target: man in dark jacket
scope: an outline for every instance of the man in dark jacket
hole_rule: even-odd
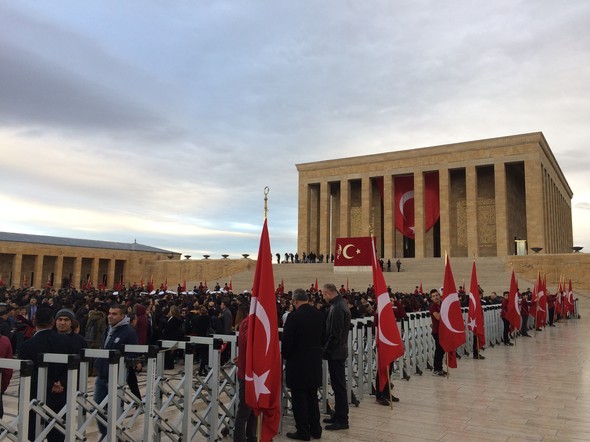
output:
[[[20,348],[19,358],[31,360],[36,364],[31,379],[30,399],[37,398],[38,371],[39,365],[38,355],[42,353],[72,354],[77,353],[71,341],[66,335],[61,335],[52,329],[54,323],[52,311],[48,308],[40,307],[36,312],[34,322],[37,330],[34,336],[23,342]],[[48,365],[46,397],[45,403],[55,412],[59,412],[66,403],[67,369],[65,364],[52,364]],[[35,434],[36,420],[33,413],[31,413],[29,423],[29,440],[35,440]],[[47,437],[47,441],[64,441],[64,435],[57,430],[52,430]]]
[[[74,349],[74,354],[79,354],[81,350],[88,347],[86,340],[81,336],[73,331],[72,322],[74,319],[74,314],[72,310],[65,308],[58,311],[55,316],[55,327],[58,334],[68,336]]]
[[[348,418],[349,411],[345,369],[348,355],[348,337],[351,320],[351,315],[349,310],[334,284],[328,283],[323,286],[322,294],[324,298],[330,305],[325,328],[325,343],[323,347],[323,358],[327,360],[331,384],[335,400],[335,412],[332,418],[324,419],[324,422],[329,423],[324,429],[329,430],[349,429]]]
[[[130,318],[126,316],[126,307],[122,305],[114,304],[110,306],[107,319],[109,325],[103,336],[101,348],[111,350],[122,350],[123,346],[125,345],[138,343],[138,338],[135,330],[130,324]],[[97,373],[97,377],[95,385],[94,399],[99,405],[108,394],[108,377],[109,365],[107,359],[98,359],[95,363]],[[102,438],[106,437],[107,433],[106,427],[99,423],[98,425]]]
[[[292,298],[295,310],[289,314],[283,330],[281,351],[283,359],[286,360],[286,386],[291,389],[292,404],[295,423],[297,432],[285,434],[288,438],[309,441],[311,437],[320,438],[322,432],[317,392],[322,383],[322,341],[324,330],[324,322],[321,313],[308,303],[309,299],[305,290],[299,288],[294,290]]]

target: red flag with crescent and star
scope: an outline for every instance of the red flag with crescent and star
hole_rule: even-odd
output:
[[[516,330],[520,330],[521,324],[521,319],[519,303],[518,294],[517,295],[518,290],[515,273],[512,269],[508,301],[508,307],[506,315],[506,319],[508,320],[511,325],[512,329]]]
[[[405,236],[409,238],[414,238],[415,234],[414,193],[414,175],[396,176],[394,179],[394,212],[395,228]],[[424,181],[424,232],[428,232],[436,223],[440,216],[439,181],[439,172],[433,172],[425,173],[423,177]]]
[[[574,315],[575,303],[575,301],[573,295],[573,290],[572,281],[570,277],[569,282],[568,296],[569,306],[570,312],[572,316]]]
[[[412,174],[407,176],[398,176],[394,177],[394,217],[396,229],[405,236],[409,238],[414,238],[415,234],[414,209],[414,178]]]
[[[565,318],[566,317],[570,309],[569,304],[569,300],[566,286],[565,277],[563,277],[563,283],[561,292],[562,294],[562,314]]]
[[[545,288],[539,272],[536,283],[537,288],[537,306],[536,321],[537,327],[545,327],[546,323],[547,313],[547,297]]]
[[[538,307],[539,297],[538,299],[539,292],[538,277],[537,279],[534,283],[533,290],[531,294],[529,310],[529,316],[535,318],[534,324],[537,329],[537,325],[536,320]]]
[[[439,338],[440,344],[444,351],[449,354],[449,367],[456,368],[455,350],[466,342],[465,325],[458,295],[450,264],[450,260],[447,255],[446,259],[443,288],[441,299],[439,331]]]
[[[245,373],[246,384],[245,389],[246,402],[257,417],[262,412],[262,422],[261,437],[263,442],[269,442],[278,432],[281,415],[280,407],[282,378],[282,371],[279,344],[278,326],[271,251],[267,223],[265,219],[262,231],[255,274],[249,315]]]
[[[375,293],[377,296],[376,340],[377,356],[377,363],[379,378],[379,391],[383,390],[388,380],[387,369],[390,364],[404,354],[404,348],[400,333],[397,324],[384,277],[373,246],[372,274]]]
[[[468,329],[473,332],[474,337],[477,337],[478,347],[479,348],[485,347],[485,334],[484,315],[480,300],[479,291],[479,286],[477,278],[476,265],[475,261],[473,262],[469,294],[468,325]]]
[[[570,277],[570,287],[568,293],[568,295],[570,299],[570,311],[573,317],[576,305],[576,301],[574,298],[574,290],[572,286],[572,280]]]
[[[334,266],[370,266],[372,261],[372,246],[373,240],[369,237],[350,237],[346,238],[337,238],[335,245],[335,253]]]

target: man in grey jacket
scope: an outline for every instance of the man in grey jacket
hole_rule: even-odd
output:
[[[326,283],[323,287],[322,293],[325,300],[331,305],[327,316],[325,334],[326,340],[323,347],[323,358],[327,360],[331,384],[335,399],[335,411],[334,416],[323,421],[330,424],[324,428],[328,430],[349,429],[348,416],[349,411],[345,368],[348,355],[348,338],[351,321],[350,311],[334,284]]]

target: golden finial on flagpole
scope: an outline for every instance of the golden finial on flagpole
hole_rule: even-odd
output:
[[[268,206],[267,201],[268,203],[268,198],[267,196],[269,192],[269,187],[267,186],[265,186],[264,191],[264,208],[263,219],[265,219],[267,218]]]

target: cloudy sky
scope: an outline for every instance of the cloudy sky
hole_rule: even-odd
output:
[[[274,251],[295,251],[297,230],[297,163],[420,147],[538,131],[543,131],[573,191],[574,243],[590,248],[590,4],[587,0],[401,1],[147,1],[18,1],[0,0],[0,203],[2,209],[1,231],[142,243],[195,256],[256,253],[261,229],[264,186],[269,186],[269,228]]]

